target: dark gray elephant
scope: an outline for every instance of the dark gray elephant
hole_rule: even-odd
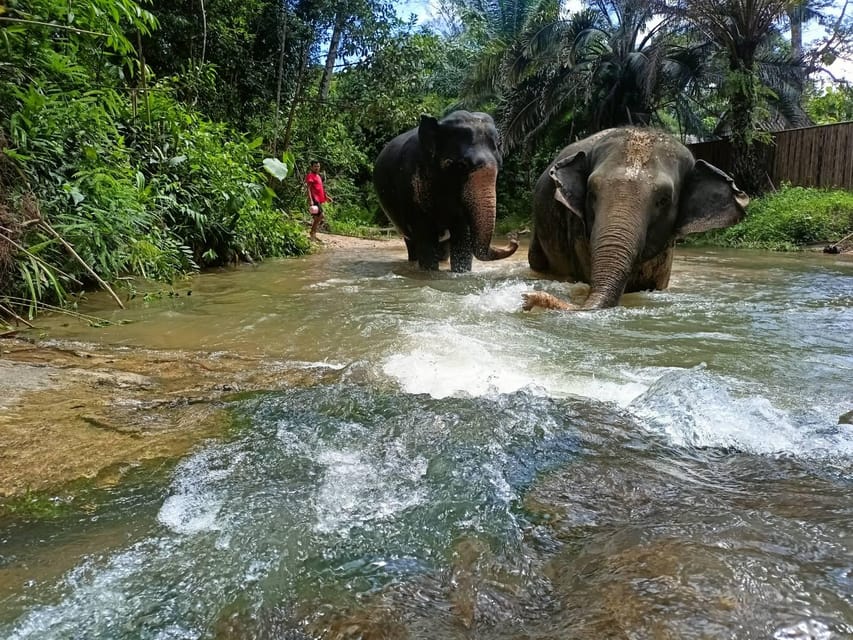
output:
[[[418,127],[400,135],[387,144],[378,157],[374,169],[374,183],[382,208],[404,237],[410,261],[417,260],[421,269],[436,270],[440,260],[450,257],[451,270],[457,272],[471,271],[472,255],[484,261],[501,259],[512,255],[519,244],[515,241],[506,249],[495,249],[490,246],[495,223],[496,207],[496,178],[502,162],[498,146],[498,135],[492,119],[488,114],[457,111],[440,120],[424,114]]]
[[[591,284],[589,296],[579,308],[543,292],[525,293],[524,310],[537,306],[552,309],[596,309],[616,306],[624,292],[667,288],[669,280],[675,240],[688,234],[730,226],[741,220],[749,200],[728,175],[704,161],[695,161],[690,151],[669,134],[651,129],[617,128],[600,132],[564,148],[539,179],[534,190],[533,230],[528,255],[529,265],[534,270]]]

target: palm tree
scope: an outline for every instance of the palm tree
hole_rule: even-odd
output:
[[[695,92],[689,89],[701,74],[705,59],[701,51],[704,43],[676,42],[666,20],[657,17],[646,0],[592,0],[587,8],[566,17],[561,16],[558,2],[538,2],[527,7],[520,29],[510,40],[495,41],[472,75],[466,97],[471,102],[497,98],[504,143],[510,148],[537,138],[547,131],[560,131],[570,137],[622,124],[648,124],[661,121],[660,112],[667,105],[690,127],[698,125],[686,103]]]
[[[482,104],[499,97],[513,85],[508,75],[514,58],[526,50],[527,41],[533,36],[539,39],[550,39],[547,32],[559,22],[560,0],[456,0],[455,5],[460,18],[474,43],[482,47],[482,51],[477,62],[464,87],[465,101],[470,105]]]
[[[825,0],[789,0],[786,6],[786,13],[790,27],[791,37],[791,52],[793,57],[798,60],[802,59],[804,54],[802,38],[803,38],[803,27],[806,23],[825,19],[825,15],[823,11],[830,3]]]
[[[730,102],[729,119],[733,146],[735,151],[734,172],[741,187],[753,193],[762,191],[765,184],[765,173],[757,144],[760,134],[759,123],[761,116],[759,109],[767,92],[759,72],[762,50],[770,47],[770,43],[781,36],[779,27],[791,0],[664,0],[664,8],[672,15],[699,31],[721,54],[725,62],[722,90]],[[778,57],[778,69],[790,68],[790,61]]]

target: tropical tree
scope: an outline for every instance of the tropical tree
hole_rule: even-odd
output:
[[[363,59],[375,53],[387,39],[389,32],[399,25],[392,3],[382,0],[339,0],[331,3],[328,12],[331,24],[331,29],[322,76],[320,82],[318,96],[320,100],[328,100],[332,77],[339,58],[351,59],[355,62]]]
[[[831,124],[853,120],[853,87],[849,84],[840,84],[828,87],[821,91],[810,94],[805,104],[806,111],[816,124]]]
[[[734,172],[741,187],[753,193],[762,191],[765,186],[765,172],[758,143],[762,137],[760,122],[765,115],[761,110],[769,94],[759,72],[760,52],[775,40],[781,38],[780,26],[789,6],[789,0],[665,0],[665,10],[672,15],[701,32],[714,46],[725,62],[724,78],[720,89],[730,102],[729,118],[732,142],[735,151]],[[791,68],[790,60],[780,56],[778,68]]]
[[[495,45],[484,55],[469,82],[468,99],[475,102],[491,96],[498,97],[501,126],[505,142],[510,148],[548,132],[559,132],[570,137],[617,125],[661,123],[664,119],[663,110],[668,108],[689,130],[698,127],[699,123],[689,102],[705,65],[707,50],[705,43],[677,37],[670,27],[671,21],[656,15],[651,5],[643,0],[592,0],[585,9],[564,17],[559,2],[542,2],[529,5],[519,31],[508,44]]]
[[[261,139],[250,140],[223,123],[216,123],[174,97],[186,86],[173,77],[154,78],[144,59],[145,41],[158,25],[155,17],[134,0],[96,0],[76,4],[72,13],[66,0],[17,0],[0,17],[5,62],[0,65],[0,317],[16,309],[32,314],[45,303],[63,304],[67,292],[95,283],[103,287],[132,275],[168,280],[188,271],[242,257],[303,252],[309,247],[301,226],[275,206],[274,196],[261,173]],[[209,69],[199,54],[197,68]]]

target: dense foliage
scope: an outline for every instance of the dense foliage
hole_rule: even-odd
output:
[[[168,280],[205,265],[220,264],[242,257],[301,253],[309,248],[300,225],[273,205],[275,196],[261,170],[260,140],[253,142],[226,126],[214,123],[176,97],[172,79],[154,80],[136,56],[126,33],[148,34],[158,26],[155,17],[130,0],[98,0],[81,6],[78,14],[69,12],[67,2],[44,1],[9,4],[14,23],[2,26],[8,63],[0,66],[0,143],[0,294],[5,313],[27,306],[30,316],[40,304],[65,302],[68,291],[93,281],[112,282],[128,274]]]
[[[31,315],[42,305],[67,303],[70,293],[90,285],[110,286],[137,275],[169,281],[203,267],[309,251],[304,175],[309,159],[322,160],[327,188],[336,200],[326,213],[331,230],[365,235],[386,226],[370,184],[372,161],[388,139],[414,125],[422,112],[438,115],[460,106],[493,112],[504,140],[504,168],[499,179],[499,229],[526,225],[530,186],[556,150],[575,138],[607,126],[630,123],[651,124],[700,139],[729,133],[740,151],[739,179],[754,191],[761,187],[751,174],[762,167],[750,149],[771,129],[852,118],[849,86],[838,85],[819,90],[811,83],[822,64],[850,51],[850,21],[832,14],[826,1],[589,0],[575,13],[561,0],[445,0],[435,3],[440,18],[419,26],[398,15],[394,2],[384,0],[0,0],[0,315]],[[803,45],[802,26],[810,20],[828,27],[824,42]]]

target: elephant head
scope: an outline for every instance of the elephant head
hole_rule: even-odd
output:
[[[623,292],[667,287],[674,241],[691,233],[726,227],[739,221],[749,200],[728,175],[704,161],[695,161],[689,150],[668,134],[647,129],[610,129],[566,148],[541,178],[537,190],[536,207],[553,211],[564,220],[561,226],[571,237],[552,244],[537,230],[536,247],[531,246],[530,265],[539,271],[538,262],[571,264],[562,275],[572,275],[591,284],[590,295],[581,308],[594,309],[616,306]],[[530,294],[524,307],[571,308],[564,303],[545,302],[546,294]],[[550,195],[551,205],[541,201]],[[543,221],[534,214],[535,225]],[[556,254],[571,252],[569,258]],[[533,256],[541,251],[542,259]]]
[[[506,258],[516,251],[518,244],[514,239],[508,248],[498,249],[491,246],[496,214],[496,180],[503,161],[498,146],[498,134],[492,118],[486,114],[457,111],[440,120],[425,114],[421,118],[417,134],[426,163],[423,173],[428,175],[433,203],[446,217],[452,246],[460,241],[458,234],[468,234],[463,243],[468,247],[469,263],[471,252],[479,260],[486,261]]]

